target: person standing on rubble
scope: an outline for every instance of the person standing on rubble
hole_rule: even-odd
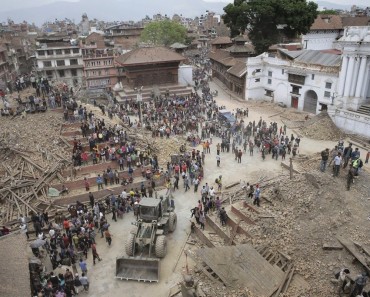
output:
[[[329,149],[327,148],[321,152],[321,159],[320,170],[321,172],[325,172],[328,159],[329,159]]]
[[[352,166],[351,164],[349,171],[348,170],[347,181],[347,190],[349,191],[352,184],[354,182],[355,170]]]
[[[340,169],[340,168],[342,161],[341,154],[340,151],[334,159],[334,170],[333,177],[338,177]]]
[[[259,208],[260,204],[260,197],[261,191],[258,184],[257,183],[254,195],[254,199],[253,204],[258,206]]]

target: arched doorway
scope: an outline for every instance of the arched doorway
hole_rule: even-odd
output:
[[[305,95],[304,102],[303,111],[309,112],[315,114],[316,114],[318,98],[316,92],[312,90],[308,90]]]

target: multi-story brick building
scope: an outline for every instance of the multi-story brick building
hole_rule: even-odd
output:
[[[92,33],[87,37],[82,45],[82,52],[84,67],[84,73],[86,85],[86,89],[111,89],[118,81],[118,71],[114,63],[114,53],[113,49],[108,49],[104,47],[104,37],[97,33]]]
[[[81,84],[83,79],[83,65],[82,52],[79,46],[68,39],[61,37],[56,37],[52,38],[42,38],[38,39],[39,43],[39,47],[36,51],[37,70],[39,74],[53,81],[61,81],[71,86]]]
[[[122,47],[122,49],[127,50],[132,49],[139,41],[142,32],[144,28],[141,24],[137,24],[128,22],[129,23],[125,23],[114,25],[109,27],[104,30],[105,36],[105,41],[107,46]]]

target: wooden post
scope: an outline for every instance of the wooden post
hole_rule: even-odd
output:
[[[293,177],[293,167],[292,158],[290,158],[290,179],[294,178]]]

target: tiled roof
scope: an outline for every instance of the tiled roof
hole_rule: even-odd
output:
[[[226,66],[233,66],[235,63],[235,59],[232,57],[231,57],[229,52],[222,50],[217,50],[209,53],[209,57],[210,59],[218,62]]]
[[[337,15],[318,15],[314,22],[311,26],[310,30],[339,30],[343,28],[341,16]]]
[[[180,62],[186,59],[183,56],[171,50],[164,47],[147,47],[145,48],[139,48],[135,49],[116,58],[116,62],[122,65],[148,64],[161,63],[176,61]]]
[[[231,68],[227,70],[228,73],[232,75],[240,78],[244,75],[245,75],[247,71],[246,60],[244,59],[238,59],[235,61],[235,65],[231,67]]]
[[[228,44],[232,44],[232,39],[231,41],[230,37],[226,36],[220,36],[218,37],[217,37],[211,41],[211,44],[215,45]]]
[[[233,53],[254,53],[254,49],[253,45],[249,44],[244,44],[246,45],[233,45],[225,49],[225,50],[230,52]]]

